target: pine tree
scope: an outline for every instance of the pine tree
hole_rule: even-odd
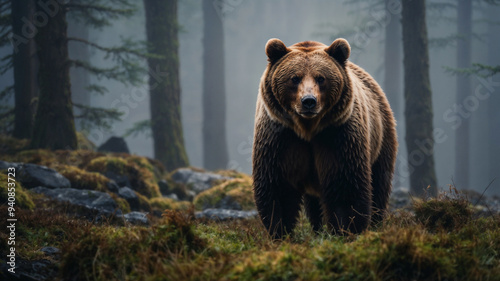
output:
[[[404,62],[404,85],[405,107],[406,133],[405,139],[408,151],[408,159],[410,168],[410,184],[411,192],[418,196],[423,196],[427,187],[429,187],[428,194],[435,196],[437,193],[437,182],[435,173],[434,158],[433,120],[432,97],[429,74],[429,65],[428,42],[426,23],[426,18],[425,1],[402,0],[402,27]],[[418,144],[420,143],[425,143],[424,150]]]
[[[177,0],[168,1],[144,0],[144,4],[146,15],[146,32],[149,45],[149,52],[155,56],[148,58],[148,63],[150,72],[159,73],[167,73],[164,76],[150,75],[149,80],[151,118],[150,127],[152,131],[154,145],[154,152],[155,158],[161,161],[167,170],[171,170],[188,165],[188,159],[185,148],[184,143],[181,119],[178,42]]]
[[[228,160],[228,156],[226,136],[226,109],[225,86],[224,59],[224,36],[222,19],[219,17],[211,0],[203,0],[204,31],[203,44],[203,131],[203,141],[204,167],[211,170],[227,168]]]

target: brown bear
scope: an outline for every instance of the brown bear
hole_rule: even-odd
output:
[[[272,236],[278,239],[294,229],[303,202],[308,219],[316,232],[325,224],[336,234],[358,233],[366,229],[370,222],[378,222],[383,218],[388,202],[398,146],[393,114],[383,91],[373,78],[361,68],[349,61],[350,47],[346,39],[337,39],[329,46],[317,42],[307,41],[287,47],[278,39],[270,39],[265,46],[269,62],[261,79],[256,111],[253,151],[253,168],[254,194],[257,207],[262,222]]]

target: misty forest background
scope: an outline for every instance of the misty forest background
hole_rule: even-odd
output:
[[[269,38],[279,38],[288,45],[307,40],[319,41],[328,45],[338,37],[345,37],[352,46],[351,61],[367,70],[385,90],[397,119],[400,145],[394,187],[411,187],[416,193],[427,186],[445,189],[452,182],[460,189],[472,189],[482,193],[489,184],[487,194],[500,194],[500,76],[500,2],[493,0],[444,0],[410,1],[403,10],[400,1],[288,0],[204,0],[156,1],[152,0],[62,1],[0,0],[0,56],[2,60],[0,83],[0,121],[2,134],[31,140],[31,148],[76,149],[76,136],[73,128],[86,134],[88,139],[99,146],[111,136],[125,136],[131,152],[160,160],[168,170],[188,165],[210,169],[233,169],[251,174],[251,155],[255,106],[259,81],[267,62],[264,47]],[[45,18],[36,14],[50,14]]]

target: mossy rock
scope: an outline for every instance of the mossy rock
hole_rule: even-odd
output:
[[[218,208],[225,204],[229,204],[235,206],[237,206],[243,210],[251,210],[255,209],[253,193],[252,181],[249,176],[243,176],[242,178],[232,179],[211,188],[197,195],[193,202],[196,209],[201,210],[208,208]]]
[[[101,191],[107,191],[107,185],[110,181],[108,178],[99,173],[95,172],[88,172],[77,167],[73,166],[62,165],[58,165],[55,169],[61,174],[69,180],[72,188],[81,189],[87,189]]]
[[[177,201],[173,199],[165,197],[156,197],[158,198],[153,198],[149,200],[151,206],[153,210],[161,211],[162,212],[165,210],[188,210],[191,205],[189,202],[185,201]]]
[[[175,194],[178,198],[180,200],[188,201],[192,201],[194,199],[192,194],[189,193],[185,184],[178,183],[169,178],[163,180],[159,182],[158,183],[160,190],[163,195]]]
[[[115,201],[116,202],[119,209],[125,214],[131,212],[131,208],[129,203],[125,199],[120,197],[116,194],[111,192],[107,192]]]
[[[100,173],[116,181],[120,185],[120,181],[113,177],[125,177],[125,179],[130,185],[129,187],[143,195],[149,198],[157,197],[161,196],[158,185],[155,180],[155,176],[147,166],[142,164],[146,163],[138,164],[136,158],[130,158],[133,160],[127,161],[127,159],[112,156],[103,156],[92,160],[86,168],[86,170]]]
[[[138,207],[140,211],[151,212],[152,208],[150,204],[150,200],[145,196],[137,192],[135,192],[135,193],[139,200],[139,205]]]
[[[18,181],[15,181],[15,208],[34,209],[35,205],[31,197],[30,193],[26,191]],[[8,195],[9,191],[7,171],[1,171],[0,178],[0,205],[8,204]]]

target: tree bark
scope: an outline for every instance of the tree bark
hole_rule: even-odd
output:
[[[495,179],[489,189],[493,193],[498,193],[500,190],[500,133],[500,113],[498,106],[500,103],[500,90],[497,86],[492,93],[491,91],[488,101],[488,107],[487,111],[488,117],[488,129],[489,173],[489,180]],[[488,6],[488,20],[491,21],[488,27],[488,54],[487,52],[488,61],[487,65],[500,66],[500,27],[497,23],[500,11],[500,7],[496,6]],[[497,74],[492,77],[492,81],[496,82],[500,81],[500,74]]]
[[[28,29],[23,31],[24,19],[32,22],[35,8],[35,4],[33,0],[11,0],[11,4],[12,30],[16,37],[21,38],[16,45],[13,56],[14,90],[15,99],[13,136],[20,139],[31,139],[33,131],[33,122],[36,109],[36,103],[35,99],[38,95],[38,86],[37,82],[38,62],[36,51],[35,43],[32,37],[32,33],[27,33]]]
[[[154,152],[155,158],[162,162],[166,169],[170,171],[188,165],[188,158],[185,149],[181,119],[180,90],[179,74],[178,39],[177,0],[172,0],[166,1],[144,0],[144,4],[146,17],[146,29],[147,39],[150,46],[149,51],[154,54],[160,55],[164,58],[148,58],[148,64],[150,76],[149,81],[151,122],[154,144]]]
[[[404,61],[404,91],[405,101],[406,141],[408,153],[408,164],[410,168],[410,187],[413,194],[420,197],[424,195],[427,187],[430,186],[426,193],[434,197],[437,193],[437,182],[435,173],[434,156],[433,121],[432,96],[430,84],[429,71],[428,38],[427,34],[425,8],[425,1],[402,0],[402,26]]]
[[[45,25],[41,25],[35,38],[38,49],[39,65],[39,70],[38,79],[40,91],[39,102],[35,120],[33,135],[31,146],[35,148],[62,149],[76,149],[77,145],[77,141],[74,123],[71,97],[67,37],[67,33],[66,10],[61,6],[56,4],[56,8],[48,15],[45,9],[39,5],[44,3],[40,0],[36,6],[36,13],[45,14],[47,20]]]
[[[228,160],[228,156],[226,136],[226,111],[225,88],[224,55],[224,39],[222,19],[219,17],[211,0],[203,0],[204,31],[203,42],[203,119],[203,139],[204,167],[211,170],[227,168]]]
[[[471,36],[472,32],[471,27],[472,5],[471,0],[459,0],[457,7],[458,16],[457,19],[457,32],[460,37],[457,43],[457,68],[469,68],[471,65]],[[469,183],[469,167],[470,159],[469,155],[470,141],[470,123],[468,118],[462,118],[462,124],[457,128],[455,138],[455,153],[456,157],[455,162],[455,182],[459,187],[467,189],[470,188]],[[463,104],[467,97],[467,96],[471,95],[471,85],[469,75],[457,75],[457,91],[456,102],[459,106]]]

